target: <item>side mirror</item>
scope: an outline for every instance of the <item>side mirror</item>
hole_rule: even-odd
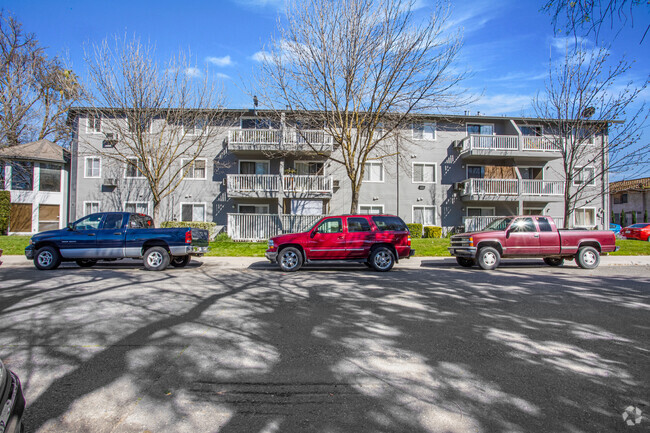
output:
[[[314,230],[310,233],[310,237],[313,238],[314,238],[316,234],[319,231],[316,229]]]
[[[68,223],[67,228],[68,230],[73,231],[74,231],[74,224],[72,223]]]
[[[511,229],[508,229],[506,232],[506,239],[510,237],[511,231],[512,233]]]

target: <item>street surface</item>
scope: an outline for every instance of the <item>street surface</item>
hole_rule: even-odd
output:
[[[186,268],[147,273],[138,262],[116,262],[85,269],[67,263],[55,271],[37,271],[25,259],[6,258],[0,269],[0,358],[21,377],[28,403],[25,420],[27,432],[250,432],[261,433],[284,432],[572,432],[648,431],[650,427],[650,266],[603,266],[588,272],[573,265],[553,269],[538,261],[505,261],[497,271],[458,268],[453,259],[405,260],[388,273],[377,273],[358,265],[308,266],[296,273],[286,274],[262,259],[196,259]],[[642,410],[641,424],[629,428],[621,415],[630,405]]]

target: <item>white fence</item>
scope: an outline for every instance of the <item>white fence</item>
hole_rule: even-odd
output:
[[[281,131],[278,129],[237,129],[229,131],[229,143],[252,144],[279,144],[280,142]]]
[[[532,180],[522,180],[522,189],[521,194],[528,195],[564,195],[564,181]]]
[[[308,175],[290,175],[288,176],[283,176],[283,187],[285,192],[290,193],[332,193],[332,176]]]
[[[228,222],[227,229],[229,237],[235,241],[264,241],[272,237],[285,233],[294,233],[306,231],[324,215],[289,215],[267,214],[250,214],[232,213],[228,215]]]
[[[227,190],[229,193],[236,192],[278,192],[279,190],[280,175],[261,175],[239,174],[229,174],[227,177]]]
[[[523,179],[524,180],[512,179],[482,179],[473,178],[465,181],[465,186],[463,191],[463,195],[502,195],[511,196],[526,195],[547,196],[551,195],[556,196],[560,196],[564,194],[564,181],[533,180]]]
[[[497,135],[481,135],[471,134],[463,140],[462,152],[477,150],[506,151],[526,151],[549,152],[555,152],[559,151],[556,142],[549,138],[541,136]]]
[[[322,130],[306,130],[290,129],[234,129],[228,131],[228,145],[238,148],[254,150],[267,150],[272,151],[276,150],[295,151],[320,151],[325,152],[333,150],[333,137]]]

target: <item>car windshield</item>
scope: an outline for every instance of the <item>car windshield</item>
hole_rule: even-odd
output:
[[[644,228],[648,226],[650,226],[650,223],[641,223],[637,224],[634,224],[628,227],[633,228]]]
[[[508,226],[509,226],[513,219],[514,218],[508,217],[504,218],[501,218],[496,220],[489,224],[485,227],[484,231],[505,231]]]

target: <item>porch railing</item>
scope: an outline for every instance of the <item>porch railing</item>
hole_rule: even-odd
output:
[[[242,147],[246,149],[255,150],[302,151],[332,151],[333,147],[333,137],[323,130],[300,130],[292,128],[284,129],[234,129],[228,131],[228,143],[235,146]]]
[[[312,175],[290,175],[288,176],[283,176],[283,187],[285,192],[290,193],[332,193],[332,176]]]
[[[532,180],[522,180],[522,189],[521,194],[528,195],[564,195],[564,181]]]
[[[547,152],[554,152],[558,151],[557,145],[552,139],[542,136],[496,135],[483,135],[471,134],[463,139],[462,144],[461,152],[466,152],[474,150],[503,151],[524,151]]]
[[[230,213],[228,217],[227,231],[231,239],[235,241],[265,241],[272,237],[285,233],[295,233],[305,231],[315,224],[324,215],[289,215],[267,214],[252,214]]]
[[[261,175],[239,174],[229,174],[227,177],[227,192],[278,192],[279,190],[280,175]]]
[[[248,144],[279,144],[281,132],[279,129],[237,129],[233,130],[228,130],[228,136],[229,143]]]
[[[525,195],[548,196],[560,196],[564,194],[564,182],[560,181],[519,179],[497,179],[473,178],[465,181],[465,185],[463,191],[463,195],[501,195],[512,196]]]

